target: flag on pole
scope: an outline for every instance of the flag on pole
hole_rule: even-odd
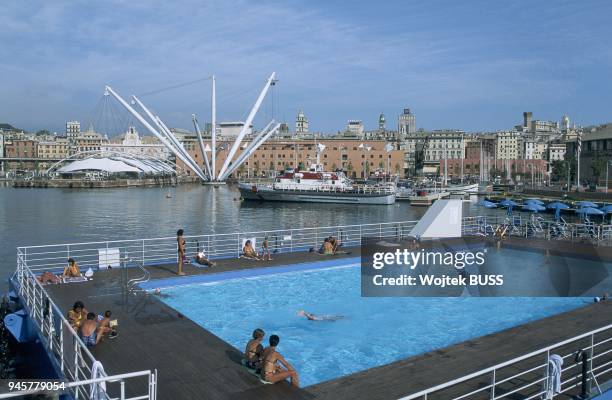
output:
[[[204,149],[205,152],[210,152],[212,150],[210,146],[207,144],[206,145]]]
[[[358,148],[363,149],[364,148],[364,144],[362,142],[358,147]]]
[[[580,129],[577,133],[577,139],[576,152],[576,156],[579,156],[581,152],[581,144],[582,140],[581,139],[582,135],[582,131]]]
[[[390,152],[393,151],[394,147],[391,143],[387,143],[385,147],[386,152]]]
[[[319,151],[320,152],[321,152],[327,147],[321,143],[319,143],[318,142],[317,147]]]
[[[368,152],[372,150],[372,147],[371,146],[367,146],[366,149]]]

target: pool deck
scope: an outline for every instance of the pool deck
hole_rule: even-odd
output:
[[[158,399],[228,399],[249,400],[353,399],[360,400],[395,399],[451,380],[577,335],[612,323],[612,301],[589,305],[579,309],[464,342],[442,349],[304,388],[295,390],[287,383],[264,385],[240,365],[241,352],[163,303],[156,295],[139,292],[126,297],[121,290],[126,274],[120,269],[97,272],[93,281],[45,286],[62,310],[68,310],[77,299],[83,301],[88,310],[98,313],[110,308],[119,322],[119,336],[114,340],[105,339],[91,351],[102,362],[107,373],[113,374],[150,369],[158,369]],[[275,255],[273,261],[256,261],[240,259],[219,260],[216,268],[198,268],[187,264],[184,271],[190,276],[293,264],[326,261],[326,257],[304,252],[279,255]],[[147,267],[153,280],[189,281],[189,277],[176,277],[174,264],[154,267]],[[335,259],[359,257],[359,249],[352,249],[352,254],[329,257]],[[127,384],[128,393],[141,393],[146,388]],[[472,389],[488,383],[488,378],[469,382]],[[128,268],[127,273],[131,279],[143,273],[136,268]],[[451,392],[429,397],[431,399],[445,399],[451,396]],[[560,349],[560,354],[569,354],[577,349]],[[612,360],[612,353],[602,358],[601,363]],[[244,332],[246,341],[251,332]],[[532,378],[542,377],[540,372]]]

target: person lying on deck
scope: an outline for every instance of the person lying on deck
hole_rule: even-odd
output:
[[[68,265],[64,270],[61,276],[69,278],[80,277],[81,273],[79,268],[77,264],[73,258],[69,258],[68,261]]]
[[[80,329],[80,336],[86,346],[95,346],[100,340],[102,336],[99,332],[95,314],[91,312],[87,314],[87,316]]]
[[[242,253],[243,257],[251,259],[260,260],[259,254],[257,253],[253,247],[251,240],[246,240]]]
[[[59,283],[62,281],[59,277],[48,271],[44,271],[41,275],[37,277],[38,281],[42,284],[52,283],[54,284]]]
[[[204,249],[203,249],[197,253],[195,257],[195,260],[198,264],[207,266],[212,267],[216,266],[216,263],[208,259],[205,254]]]
[[[281,354],[276,351],[276,347],[281,339],[276,335],[270,335],[269,342],[270,346],[264,349],[262,356],[262,368],[261,377],[265,382],[274,383],[280,382],[290,378],[291,384],[296,387],[299,387],[299,378],[297,373],[291,364],[287,362]]]
[[[245,353],[245,366],[250,369],[252,369],[259,373],[261,372],[261,360],[262,354],[264,349],[261,343],[265,335],[265,333],[262,329],[258,328],[253,331],[252,337],[254,337],[247,342]]]
[[[78,332],[87,315],[87,311],[82,301],[76,301],[73,306],[73,309],[68,312],[67,317],[70,324],[75,331]]]
[[[299,310],[297,314],[299,316],[303,316],[307,318],[308,320],[313,321],[334,321],[345,318],[341,315],[326,315],[320,316],[310,313],[307,312],[303,310]]]

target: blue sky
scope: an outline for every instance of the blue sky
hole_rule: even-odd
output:
[[[279,82],[255,121],[260,128],[272,117],[293,123],[298,109],[303,109],[310,120],[312,130],[330,132],[343,129],[348,119],[362,119],[368,129],[375,129],[379,112],[385,112],[389,127],[395,127],[398,113],[407,106],[417,115],[417,126],[429,129],[458,128],[470,131],[507,129],[522,121],[522,111],[533,110],[535,118],[557,120],[566,112],[574,122],[585,125],[612,121],[612,26],[609,22],[612,6],[610,1],[390,1],[139,1],[6,1],[0,7],[0,42],[3,56],[0,65],[0,120],[30,130],[45,128],[61,131],[66,120],[90,121],[110,118],[98,105],[107,82],[123,95],[143,94],[216,74],[220,120],[244,119],[269,73],[276,70]],[[198,113],[200,121],[209,120],[210,84],[206,80],[195,84],[141,97],[170,126],[191,128],[190,114]]]

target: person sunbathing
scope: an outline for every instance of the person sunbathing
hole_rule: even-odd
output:
[[[326,255],[333,255],[334,253],[333,245],[329,238],[325,238],[321,251],[322,250],[321,254]]]
[[[70,258],[68,260],[68,265],[64,270],[61,276],[65,278],[71,278],[80,277],[81,275],[80,269],[74,259]]]
[[[243,253],[242,255],[246,258],[258,260],[260,260],[259,254],[256,252],[252,244],[251,240],[247,240],[243,248]]]
[[[59,277],[48,271],[44,271],[41,275],[37,277],[38,281],[42,284],[52,283],[55,284],[61,282],[61,280]]]
[[[291,384],[296,387],[299,387],[299,378],[297,373],[291,364],[287,362],[281,354],[276,351],[276,347],[281,339],[276,335],[270,335],[269,342],[270,346],[264,349],[262,356],[262,368],[261,377],[265,382],[274,383],[280,382],[290,378]]]
[[[70,324],[74,330],[78,332],[87,315],[87,311],[84,305],[81,301],[76,301],[73,306],[73,309],[68,312],[67,318]]]
[[[87,314],[86,319],[82,324],[80,331],[80,336],[86,346],[94,346],[100,342],[102,335],[98,334],[98,325],[96,321],[96,315],[91,312]]]
[[[195,257],[195,260],[198,264],[207,266],[212,267],[216,266],[216,263],[208,259],[205,254],[204,249],[203,249],[197,253]]]
[[[265,335],[265,333],[262,329],[258,328],[253,331],[252,337],[254,337],[247,342],[245,353],[245,366],[250,369],[256,370],[256,372],[260,372],[261,368],[261,360],[262,354],[264,349],[261,343]]]

